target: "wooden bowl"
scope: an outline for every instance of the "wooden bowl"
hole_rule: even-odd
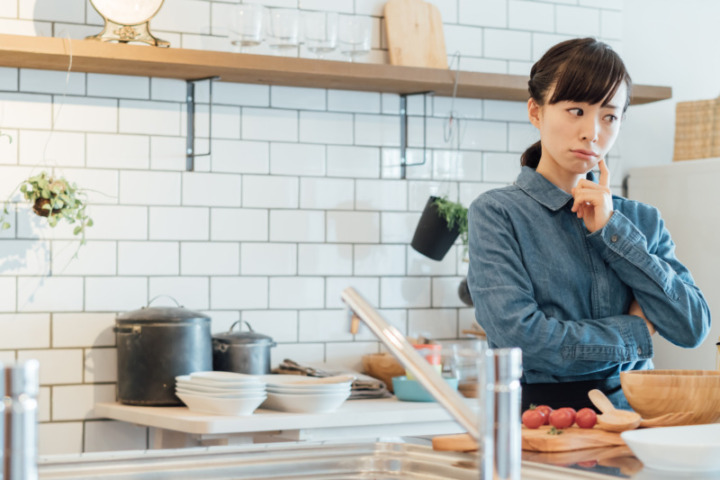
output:
[[[392,354],[387,353],[366,354],[362,358],[363,373],[383,381],[386,385],[389,391],[393,393],[393,387],[392,378],[395,377],[405,375],[405,369],[402,365]]]
[[[693,412],[686,424],[699,424],[714,423],[720,419],[720,371],[694,370],[646,370],[621,372],[620,377],[622,389],[631,407],[645,419],[649,419],[670,413],[681,412]]]

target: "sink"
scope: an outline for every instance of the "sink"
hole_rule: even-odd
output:
[[[46,457],[39,462],[39,480],[73,479],[78,480],[94,479],[113,480],[199,480],[266,479],[281,480],[310,479],[317,480],[326,479],[341,480],[362,479],[389,480],[393,479],[420,480],[452,479],[457,480],[474,480],[478,478],[477,455],[451,452],[435,452],[429,446],[401,443],[366,443],[345,444],[269,444],[238,447],[214,447],[152,451],[99,453]]]

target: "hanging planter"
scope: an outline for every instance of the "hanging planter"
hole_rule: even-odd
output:
[[[458,289],[458,295],[460,299],[465,305],[470,306],[474,305],[472,298],[470,294],[467,278],[466,276],[460,283]]]
[[[467,209],[457,202],[453,202],[444,197],[431,196],[428,200],[417,226],[411,245],[418,252],[436,261],[442,260],[454,243],[459,235],[463,243],[467,247],[467,234],[468,230]]]
[[[71,224],[77,223],[72,234],[81,236],[81,245],[85,243],[85,229],[93,225],[93,221],[86,213],[85,193],[74,184],[61,177],[54,178],[44,171],[39,174],[28,178],[19,184],[19,189],[25,199],[31,203],[33,212],[39,216],[46,217],[50,227],[55,227],[61,219]],[[6,202],[0,220],[0,224],[3,229],[10,228],[10,224],[5,220],[5,216],[9,215],[8,202]]]

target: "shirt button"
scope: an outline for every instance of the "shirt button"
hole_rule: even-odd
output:
[[[618,240],[618,235],[612,235],[611,237],[611,241],[612,243],[616,243]]]
[[[638,355],[642,355],[642,351],[641,347],[638,347],[637,349],[637,353]]]

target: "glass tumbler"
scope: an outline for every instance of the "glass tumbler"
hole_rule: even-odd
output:
[[[297,48],[299,44],[300,36],[300,11],[295,9],[275,8],[268,9],[267,22],[268,29],[267,34],[269,46],[281,54]]]
[[[243,52],[243,47],[259,45],[263,40],[264,6],[253,4],[242,4],[235,7],[232,12],[230,19],[229,38],[232,44],[237,46],[240,52]]]
[[[358,56],[369,53],[371,46],[372,18],[368,16],[354,15],[343,15],[339,16],[338,37],[340,52],[349,57],[350,61],[354,62]]]
[[[458,390],[464,397],[471,398],[477,398],[480,381],[480,369],[478,361],[484,358],[485,352],[487,349],[487,343],[482,340],[471,339],[463,341],[458,341],[448,345],[443,345],[443,373],[458,379]]]
[[[334,12],[304,12],[303,17],[303,35],[306,48],[318,58],[323,58],[325,54],[329,53],[337,48],[338,25],[338,14]]]

